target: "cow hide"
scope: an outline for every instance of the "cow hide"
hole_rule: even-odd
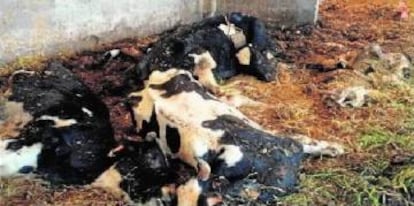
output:
[[[184,69],[193,72],[196,64],[194,55],[201,55],[202,53],[209,52],[215,62],[214,70],[212,70],[214,77],[220,80],[227,79],[234,76],[239,73],[245,73],[253,75],[261,80],[270,81],[275,80],[276,66],[276,62],[273,57],[276,53],[275,46],[268,36],[263,22],[254,17],[245,15],[238,13],[233,13],[226,16],[218,16],[205,19],[192,25],[182,26],[162,34],[160,40],[154,44],[149,48],[147,53],[135,68],[129,73],[130,77],[130,82],[141,85],[143,81],[147,79],[152,71],[157,70],[164,71],[174,67]]]
[[[180,161],[166,158],[155,141],[149,140],[142,142],[123,141],[124,149],[114,154],[117,160],[113,166],[100,175],[92,185],[106,190],[111,193],[123,198],[132,204],[151,206],[161,205],[168,206],[184,205],[205,206],[211,206],[215,205],[221,201],[221,195],[216,194],[212,190],[209,192],[200,181],[194,178],[196,174],[194,169]]]
[[[292,191],[297,181],[297,174],[303,154],[302,146],[290,138],[281,138],[266,132],[258,125],[245,116],[235,108],[220,101],[204,89],[192,76],[190,72],[183,70],[171,69],[164,72],[155,71],[151,74],[144,90],[130,95],[141,100],[133,108],[138,131],[142,131],[143,125],[158,125],[152,130],[158,134],[156,140],[164,154],[173,158],[178,158],[196,169],[201,179],[207,180],[212,172],[230,179],[240,179],[253,172],[258,172],[258,182],[271,186],[277,187],[284,191]]]
[[[3,107],[6,112],[16,111],[15,118],[7,118],[0,123],[1,127],[19,124],[8,134],[2,134],[0,148],[1,155],[0,168],[0,176],[13,175],[20,172],[29,172],[33,170],[47,179],[55,183],[85,184],[92,181],[111,164],[111,160],[106,156],[115,143],[107,109],[103,102],[96,96],[68,70],[61,65],[51,63],[46,70],[40,73],[28,72],[15,73],[11,78],[11,88],[7,101]]]

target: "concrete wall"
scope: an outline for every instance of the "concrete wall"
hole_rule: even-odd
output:
[[[288,24],[296,23],[313,22],[315,18],[315,0],[115,0],[0,0],[0,62],[6,62],[23,55],[47,55],[54,54],[58,51],[71,51],[92,48],[106,42],[114,41],[124,38],[158,33],[175,25],[193,22],[201,19],[203,14],[232,11],[236,10],[243,11],[265,18]]]
[[[294,24],[299,24],[312,23],[317,20],[317,16],[319,4],[319,0],[216,0],[216,5],[211,5],[213,11],[216,10],[216,13],[225,13],[233,11],[239,11],[253,15],[259,17],[263,20],[287,26]]]
[[[194,0],[71,0],[0,0],[0,61],[7,61],[21,55],[32,54],[50,54],[59,50],[75,50],[93,47],[98,44],[128,37],[158,33],[175,25],[188,23],[201,19],[199,2]]]

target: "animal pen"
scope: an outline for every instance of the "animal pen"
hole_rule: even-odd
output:
[[[0,5],[0,205],[115,205],[188,206],[245,205],[249,206],[276,205],[287,206],[340,205],[375,206],[414,205],[414,15],[410,12],[414,7],[410,0],[223,0],[120,0],[115,2],[107,0],[49,0],[23,1],[1,0]]]

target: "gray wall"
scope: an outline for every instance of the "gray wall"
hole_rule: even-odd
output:
[[[175,25],[193,22],[201,19],[204,13],[224,12],[236,10],[245,11],[269,19],[288,24],[296,23],[313,22],[315,18],[315,0],[114,0],[0,0],[0,62],[6,62],[23,55],[46,55],[55,54],[59,51],[73,51],[84,49],[93,48],[103,43],[135,36],[141,36],[158,33]]]
[[[318,8],[319,4],[319,0],[216,0],[216,8],[217,13],[225,13],[233,11],[239,11],[257,16],[264,20],[283,25],[302,24],[315,22],[317,18]],[[214,11],[214,5],[212,5],[212,6]]]

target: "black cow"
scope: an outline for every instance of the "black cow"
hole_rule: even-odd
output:
[[[211,55],[215,65],[213,72],[216,79],[227,79],[234,76],[239,73],[249,73],[264,81],[270,81],[274,80],[276,71],[274,55],[276,53],[275,46],[268,36],[263,22],[256,18],[238,13],[233,13],[226,16],[218,16],[205,19],[192,25],[182,26],[162,34],[160,40],[150,47],[147,53],[139,63],[135,69],[131,71],[131,82],[138,84],[142,84],[143,80],[147,79],[152,71],[157,70],[165,71],[171,68],[181,68],[193,72],[196,63],[193,55],[200,55],[208,51]],[[238,55],[239,50],[243,50],[247,55]]]
[[[280,194],[293,192],[298,180],[297,176],[303,155],[303,149],[301,144],[289,138],[278,137],[253,127],[247,124],[239,118],[231,115],[223,115],[214,120],[206,121],[203,124],[204,127],[220,131],[225,131],[224,135],[220,138],[220,144],[225,145],[233,145],[224,148],[218,153],[218,157],[215,161],[211,163],[212,170],[216,175],[223,176],[230,180],[237,178],[244,177],[251,173],[257,173],[257,181],[262,184],[280,188]],[[229,166],[227,155],[231,155],[234,150],[239,150],[243,155],[238,161]],[[227,149],[232,150],[228,153]]]
[[[11,78],[11,93],[8,98],[7,106],[2,108],[8,110],[14,107],[23,114],[30,116],[19,131],[16,136],[2,136],[0,151],[2,155],[0,165],[0,176],[12,175],[18,172],[28,172],[34,169],[38,173],[54,183],[83,184],[92,182],[95,178],[111,164],[111,160],[106,156],[115,143],[112,129],[109,119],[109,113],[103,102],[96,96],[76,77],[69,70],[58,64],[52,63],[42,73],[26,72],[15,73]],[[11,124],[9,120],[14,118],[10,118],[2,125]]]

